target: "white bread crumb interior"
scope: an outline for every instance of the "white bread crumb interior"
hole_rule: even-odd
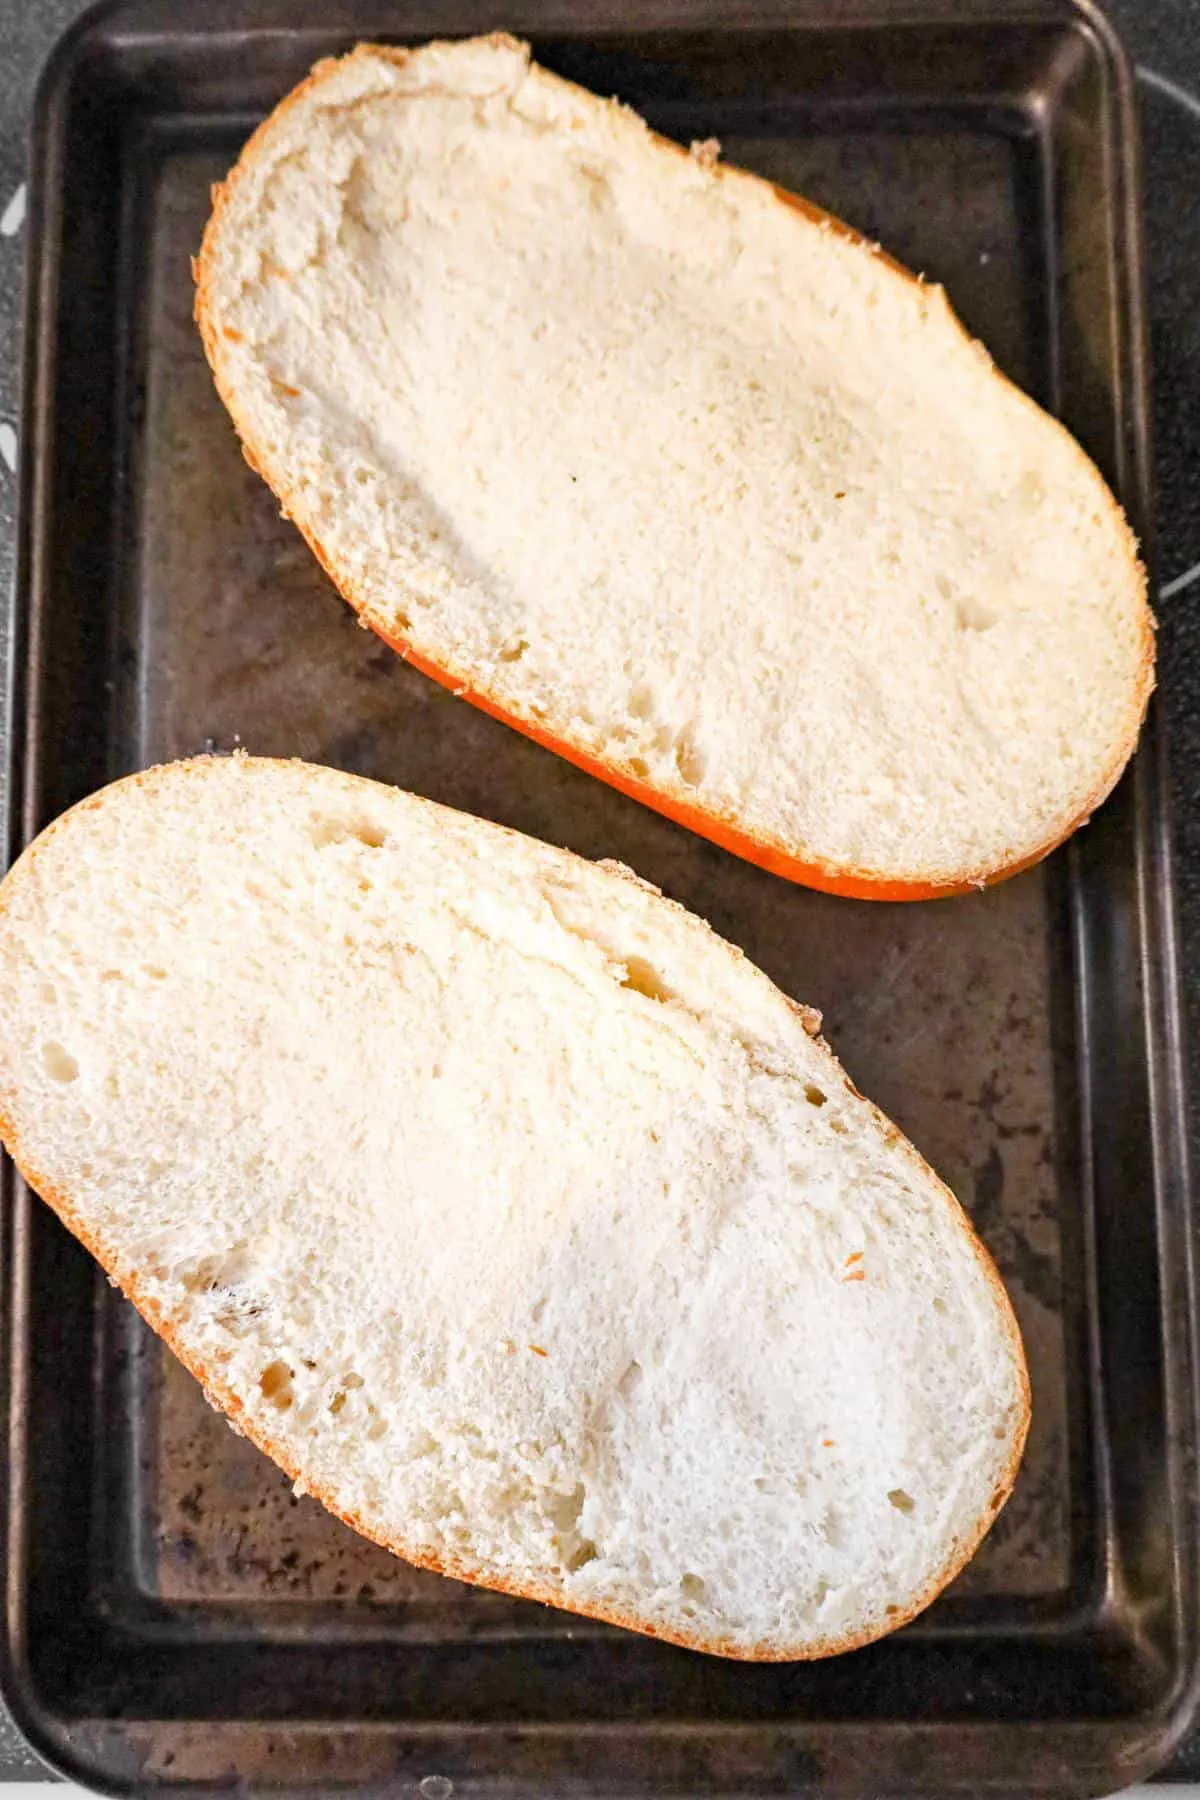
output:
[[[108,788],[51,827],[0,886],[0,1130],[22,1169],[256,1441],[345,1519],[411,1559],[731,1656],[783,1658],[825,1654],[881,1634],[926,1604],[976,1545],[1011,1485],[1029,1417],[1021,1343],[999,1279],[949,1193],[892,1126],[853,1090],[806,1014],[701,921],[615,865],[598,865],[411,796],[325,768],[240,758],[171,765]]]
[[[615,773],[833,878],[957,885],[986,878],[1053,845],[1103,799],[1132,751],[1152,681],[1152,624],[1134,542],[1103,480],[1066,432],[1000,376],[957,323],[940,288],[912,281],[867,245],[789,205],[768,183],[665,146],[635,115],[533,67],[524,47],[500,36],[400,53],[366,49],[319,70],[258,132],[219,199],[199,263],[198,313],[219,387],[254,460],[362,616],[498,706]]]

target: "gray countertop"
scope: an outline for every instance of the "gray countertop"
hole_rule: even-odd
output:
[[[1110,0],[1110,8],[1138,65],[1143,128],[1158,488],[1158,543],[1161,697],[1171,753],[1183,950],[1193,1043],[1200,1042],[1200,273],[1200,3],[1196,0]],[[22,274],[25,146],[29,103],[38,68],[59,32],[85,9],[80,0],[0,0],[0,594],[7,596],[12,582]],[[44,1773],[0,1710],[0,1781],[26,1779]],[[1200,1780],[1200,1734],[1197,1728],[1166,1774]],[[1196,1124],[1200,1070],[1193,1059],[1193,1155],[1200,1149]],[[0,656],[5,651],[6,607],[0,607]]]

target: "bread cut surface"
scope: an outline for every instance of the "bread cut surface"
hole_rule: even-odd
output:
[[[210,759],[164,767],[109,788],[52,826],[0,886],[0,1131],[21,1168],[245,1432],[343,1519],[412,1561],[729,1656],[778,1659],[824,1655],[876,1637],[923,1608],[974,1549],[1012,1485],[1027,1426],[1028,1392],[1018,1331],[997,1274],[950,1195],[899,1133],[852,1088],[807,1014],[700,921],[615,865],[598,865],[383,786],[305,764]]]
[[[219,389],[255,463],[362,618],[439,678],[627,790],[779,872],[847,892],[914,894],[986,882],[1045,853],[1104,799],[1132,750],[1152,683],[1152,623],[1134,542],[1104,481],[1067,433],[999,375],[954,319],[944,295],[759,180],[657,140],[637,117],[533,66],[523,45],[500,36],[403,52],[368,48],[316,70],[255,135],[217,199],[198,264],[197,314]]]

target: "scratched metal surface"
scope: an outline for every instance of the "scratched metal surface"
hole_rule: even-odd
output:
[[[1069,1031],[1070,967],[1062,926],[1061,870],[1056,862],[988,894],[942,907],[876,907],[823,898],[750,868],[588,778],[437,688],[359,628],[241,453],[212,387],[192,319],[189,269],[224,153],[164,153],[147,205],[147,299],[138,360],[145,408],[124,664],[138,723],[124,754],[132,766],[213,746],[309,757],[387,780],[595,856],[617,856],[703,915],[748,952],[788,993],[823,1008],[829,1036],[860,1086],[892,1114],[960,1195],[999,1262],[1022,1320],[1035,1387],[1034,1430],[1015,1495],[955,1592],[976,1597],[1052,1596],[1065,1591],[1072,1569],[1066,1365],[1078,1352],[1063,1324],[1061,1221],[1074,1211],[1065,1145],[1074,1132]],[[405,1569],[290,1491],[284,1478],[209,1412],[195,1383],[163,1352],[138,1392],[155,1469],[136,1564],[158,1598],[265,1605],[350,1598],[396,1609],[398,1627],[454,1633],[470,1623],[542,1632],[565,1628],[553,1614]],[[894,137],[727,142],[726,153],[831,204],[871,230],[887,220],[890,247],[948,284],[964,314],[1016,376],[1035,385],[1041,376],[1025,334],[1028,239],[1011,144],[971,133],[953,141]]]

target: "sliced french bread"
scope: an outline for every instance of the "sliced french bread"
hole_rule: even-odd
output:
[[[810,884],[869,897],[921,897],[990,882],[1046,854],[1102,802],[1131,754],[1153,681],[1153,626],[1134,540],[1101,477],[1066,431],[1000,376],[955,319],[940,288],[921,284],[851,232],[758,179],[655,138],[635,115],[540,70],[520,43],[498,36],[407,51],[368,47],[317,68],[254,135],[216,200],[197,266],[197,315],[212,370],[247,451],[360,617],[427,672],[593,772],[751,859]]]
[[[304,1487],[357,1529],[413,1562],[710,1651],[749,1659],[809,1658],[852,1648],[911,1619],[970,1557],[1012,1486],[1028,1423],[1028,1389],[1020,1340],[1000,1279],[952,1196],[895,1128],[858,1094],[816,1032],[819,1023],[699,920],[634,877],[377,784],[313,766],[237,758],[168,765],[107,788],[46,831],[0,886],[0,1132],[22,1171],[242,1429]]]

